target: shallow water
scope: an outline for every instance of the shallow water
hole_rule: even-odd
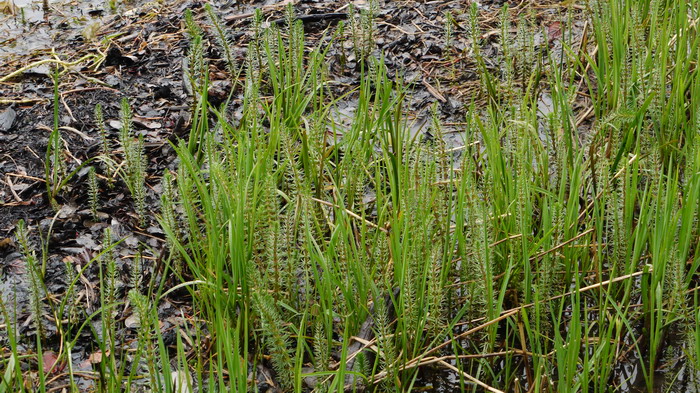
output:
[[[32,54],[37,51],[48,51],[60,44],[65,44],[77,39],[84,40],[84,37],[93,38],[104,19],[110,12],[107,0],[91,1],[77,0],[67,1],[61,0],[49,1],[46,10],[41,0],[0,0],[0,60],[5,61]]]

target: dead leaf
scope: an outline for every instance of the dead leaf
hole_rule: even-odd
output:
[[[553,22],[547,26],[547,36],[550,43],[551,43],[555,40],[560,38],[562,36],[563,32],[563,27],[562,23],[558,21]]]
[[[58,360],[58,356],[52,351],[47,351],[42,354],[43,366],[43,372],[48,375],[48,374],[61,372],[66,364],[62,363],[57,365]]]
[[[430,94],[441,102],[443,102],[443,103],[447,101],[445,97],[434,87],[425,79],[423,79],[422,82]]]
[[[98,350],[90,355],[88,358],[89,363],[92,364],[96,364],[101,363],[103,358],[103,352]],[[109,356],[109,350],[106,355],[107,356]]]
[[[7,248],[14,247],[14,243],[12,239],[10,238],[1,238],[0,241],[0,250]]]

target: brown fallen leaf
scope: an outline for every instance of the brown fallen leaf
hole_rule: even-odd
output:
[[[102,351],[98,350],[90,355],[88,358],[89,363],[92,364],[96,364],[101,363],[103,358],[103,354]],[[106,354],[106,356],[109,356],[109,350]]]
[[[445,97],[434,87],[424,78],[422,81],[422,83],[426,88],[430,94],[441,102],[444,103],[447,101]]]
[[[6,249],[7,248],[14,247],[14,243],[12,239],[10,238],[1,238],[0,241],[0,250]]]
[[[547,26],[547,34],[548,40],[550,44],[561,37],[563,33],[563,27],[562,23],[558,21],[554,21]]]
[[[52,351],[47,351],[42,354],[43,366],[43,370],[44,374],[49,374],[58,373],[62,371],[65,366],[65,363],[58,363],[57,365],[58,360],[58,356]]]

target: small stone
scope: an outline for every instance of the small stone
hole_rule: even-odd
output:
[[[12,107],[8,107],[7,109],[0,113],[0,131],[4,132],[10,130],[14,123],[16,118],[16,112]]]

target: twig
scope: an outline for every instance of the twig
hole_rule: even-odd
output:
[[[588,234],[595,230],[595,228],[589,228],[589,229],[564,242],[559,244],[548,250],[531,257],[530,260],[533,261],[540,258],[541,257],[563,247],[568,244],[575,241]]]
[[[32,176],[15,173],[9,172],[11,173],[6,173],[6,176],[12,176],[18,178],[27,179],[41,182],[45,182],[45,179],[40,178]]]
[[[373,228],[377,229],[385,233],[389,233],[386,229],[379,226],[366,219],[347,209],[341,207],[332,203],[312,197],[309,198],[314,201],[330,207],[333,207],[338,209],[342,209],[349,215],[354,218],[365,222],[369,226]]]
[[[343,19],[347,18],[348,14],[346,13],[326,13],[322,14],[313,14],[297,16],[294,21],[300,21],[303,23],[310,23],[322,21],[326,20]],[[282,25],[287,22],[287,18],[280,18],[269,22],[272,24]]]
[[[93,54],[89,54],[82,57],[75,61],[71,62],[66,62],[61,60],[53,59],[46,59],[31,63],[5,76],[0,78],[0,83],[4,82],[13,78],[21,74],[30,69],[44,64],[53,63],[61,65],[65,67],[69,67],[77,65],[89,59],[93,59],[98,56]]]
[[[76,123],[77,121],[73,115],[73,113],[70,107],[65,100],[65,99],[64,95],[60,95],[59,93],[60,99],[60,100],[66,110],[66,111],[73,122]]]
[[[401,371],[433,364],[437,363],[441,361],[460,359],[480,359],[511,355],[532,356],[536,355],[530,352],[526,352],[516,349],[511,349],[511,350],[495,352],[483,354],[448,355],[437,357],[431,356],[424,358],[419,362],[410,364],[400,365],[397,371]],[[387,371],[383,371],[373,376],[372,384],[376,384],[387,376]],[[374,340],[370,343],[374,345]],[[373,345],[369,348],[375,348]]]
[[[61,95],[66,95],[74,93],[85,92],[93,91],[98,90],[105,90],[110,91],[116,93],[120,93],[120,91],[116,89],[110,87],[102,86],[96,86],[98,87],[78,88],[69,90],[62,92],[61,91]]]
[[[13,104],[25,104],[41,102],[46,102],[47,100],[43,98],[23,98],[21,99],[0,99],[0,105]]]
[[[497,393],[504,393],[503,391],[499,390],[488,385],[484,383],[476,378],[452,365],[442,360],[438,362],[438,363],[462,375],[462,376],[490,392]]]
[[[67,126],[61,126],[60,125],[59,130],[63,130],[71,132],[77,135],[86,141],[90,142],[95,140],[95,138],[91,137],[79,130],[75,128]],[[39,130],[44,130],[52,133],[53,129],[45,125],[37,125],[35,128]]]
[[[537,304],[541,304],[566,297],[576,293],[582,293],[605,286],[610,284],[615,283],[639,276],[643,274],[653,272],[653,267],[648,265],[646,270],[633,273],[586,286],[577,290],[566,292],[566,293],[554,296],[539,302]],[[501,317],[513,315],[515,313],[527,308],[533,307],[536,303],[531,303],[523,305],[503,311]],[[474,323],[482,321],[486,319],[485,317],[473,320],[467,323]]]
[[[9,176],[7,174],[5,177],[5,182],[10,190],[16,201],[17,202],[21,203],[23,201],[15,191],[14,188],[14,186]]]
[[[434,87],[429,83],[425,77],[423,78],[422,79],[422,83],[426,88],[431,95],[441,102],[444,103],[447,101],[445,97]]]

